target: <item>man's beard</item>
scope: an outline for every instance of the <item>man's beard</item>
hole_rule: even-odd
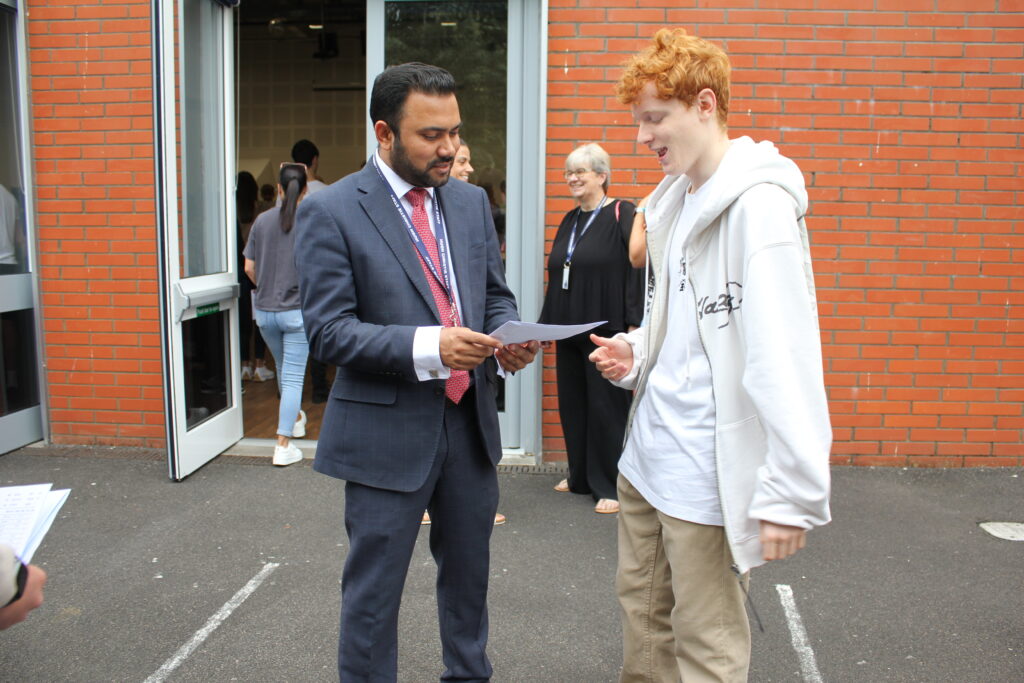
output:
[[[429,172],[431,168],[443,163],[452,164],[454,157],[438,157],[431,161],[425,169],[416,168],[408,157],[399,137],[396,134],[390,157],[391,167],[402,179],[417,187],[439,187],[447,183],[450,176],[450,172],[440,179],[431,176]]]

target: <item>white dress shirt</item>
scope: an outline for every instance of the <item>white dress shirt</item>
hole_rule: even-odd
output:
[[[450,369],[443,364],[440,355],[440,334],[443,326],[417,327],[414,338],[413,353],[414,367],[419,381],[426,381],[438,379],[447,379],[450,375]],[[375,151],[375,160],[379,169],[411,219],[413,208],[406,195],[414,186],[403,179],[380,158],[379,151]],[[458,287],[451,258],[451,249],[448,249],[446,255],[452,290],[452,296],[461,320],[462,314]],[[428,194],[424,207],[436,235],[438,226],[434,225],[434,188],[425,188]],[[445,236],[447,241],[447,234],[444,224],[439,228],[445,231]]]

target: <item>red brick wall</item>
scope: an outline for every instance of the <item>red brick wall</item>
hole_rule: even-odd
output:
[[[811,198],[809,225],[815,260],[827,382],[834,432],[833,462],[847,464],[933,466],[1024,465],[1024,169],[1024,0],[707,0],[549,0],[547,240],[571,205],[561,176],[565,155],[581,142],[598,141],[613,155],[614,196],[639,199],[662,177],[653,158],[635,145],[631,117],[611,93],[625,59],[643,46],[658,27],[677,26],[723,45],[734,62],[730,134],[772,140],[804,170]],[[553,359],[545,358],[544,441],[546,461],[565,459],[558,419]]]
[[[133,0],[81,2],[28,0],[27,7],[31,117],[35,179],[46,381],[51,434],[53,442],[163,446],[163,413],[157,285],[152,122],[150,3]]]

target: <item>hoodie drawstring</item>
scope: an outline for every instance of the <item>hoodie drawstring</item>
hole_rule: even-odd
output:
[[[685,382],[686,389],[689,391],[691,387],[691,343],[687,342],[685,345],[686,349],[686,361],[685,365],[686,369]],[[687,281],[688,275],[688,254],[684,245],[684,250],[682,271],[681,275],[684,288]],[[695,295],[690,295],[694,296],[695,306],[696,304]]]

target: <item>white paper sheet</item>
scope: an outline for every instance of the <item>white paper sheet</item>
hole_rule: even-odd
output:
[[[50,490],[46,496],[44,504],[31,535],[28,544],[23,553],[19,555],[24,563],[29,563],[44,537],[50,528],[59,510],[70,495],[70,489]]]
[[[23,562],[28,563],[56,517],[57,512],[66,500],[69,493],[68,489],[51,491],[52,483],[31,485],[0,487],[0,542],[9,545]]]
[[[505,323],[488,335],[506,344],[518,344],[533,341],[554,341],[567,338],[595,328],[608,321],[600,321],[576,325],[555,325],[510,321]]]

